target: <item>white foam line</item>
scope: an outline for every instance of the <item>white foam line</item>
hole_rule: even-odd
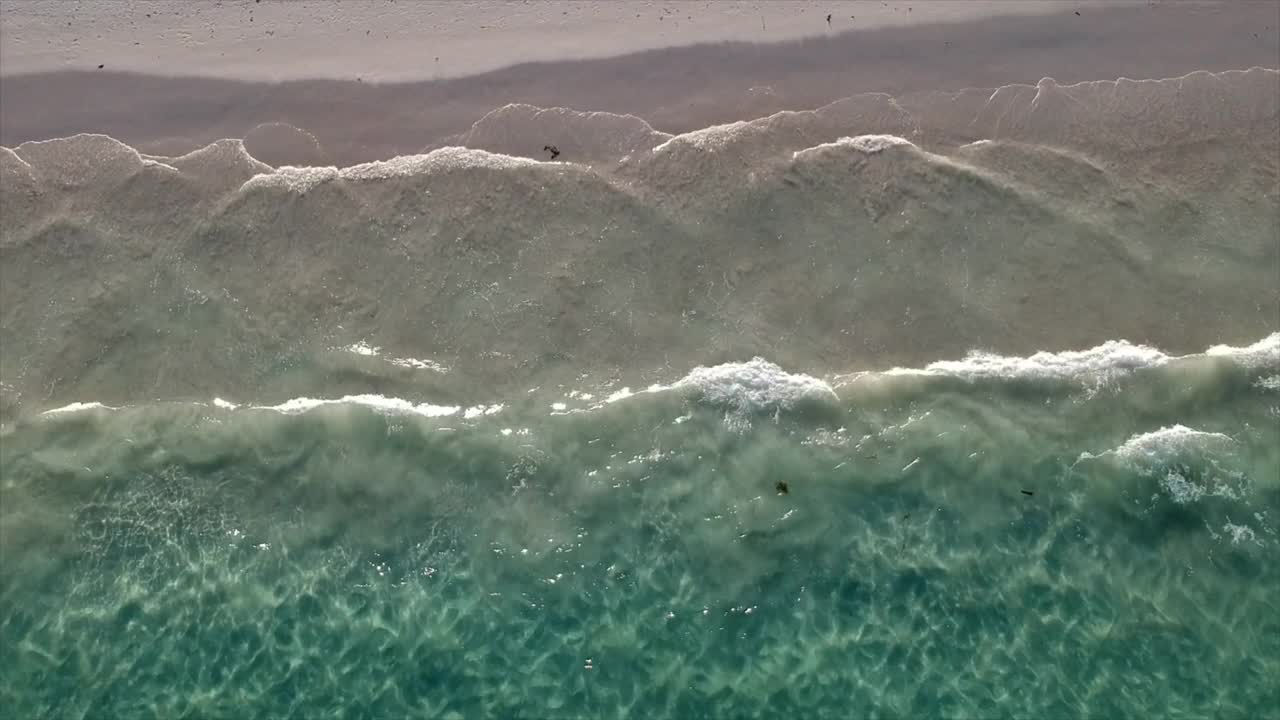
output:
[[[883,134],[875,134],[871,135],[849,136],[842,137],[833,142],[825,143],[795,151],[792,159],[800,159],[806,155],[819,154],[828,150],[843,148],[851,148],[865,154],[876,154],[893,147],[904,146],[915,146],[911,142],[898,136]]]
[[[19,155],[12,149],[8,147],[0,146],[0,156],[7,157],[20,164],[23,168],[27,170],[29,174],[33,172],[33,166]]]
[[[839,377],[851,382],[867,377],[903,375],[930,376],[944,375],[968,378],[1073,378],[1092,373],[1122,372],[1196,358],[1227,358],[1251,367],[1280,365],[1280,331],[1245,347],[1218,345],[1198,354],[1172,356],[1150,347],[1114,340],[1089,350],[1054,353],[1042,352],[1025,358],[976,353],[965,360],[935,362],[922,369],[895,368],[885,372],[865,372]],[[671,385],[655,384],[637,392],[625,386],[587,408],[570,410],[563,401],[551,404],[555,414],[595,409],[640,395],[671,391],[685,392],[709,403],[725,405],[742,412],[787,409],[804,400],[830,400],[838,398],[831,384],[806,374],[788,373],[775,364],[758,357],[746,362],[697,367]],[[464,407],[419,403],[372,394],[359,394],[335,399],[295,398],[276,405],[253,405],[248,408],[294,414],[333,404],[355,404],[390,413],[415,414],[428,417],[444,417],[462,413],[465,418],[487,417],[506,409],[502,403]],[[1223,434],[1198,432],[1179,425],[1132,438],[1114,452],[1135,452],[1151,443],[1166,444],[1175,438],[1192,437],[1232,440]],[[97,409],[120,410],[99,402],[77,402],[42,412],[42,416]],[[361,342],[344,349],[361,355],[378,356],[380,349]],[[234,411],[243,405],[213,397],[212,406]],[[1270,390],[1280,385],[1280,375],[1260,380],[1258,386]],[[570,399],[591,400],[594,395],[570,390]],[[430,361],[412,361],[430,367]]]
[[[249,409],[272,411],[284,414],[300,414],[327,405],[344,404],[359,405],[390,414],[414,414],[426,417],[443,417],[455,415],[463,409],[459,406],[444,406],[427,403],[415,404],[407,400],[371,394],[349,395],[339,399],[294,398],[278,405],[267,406],[255,405]]]
[[[502,404],[492,404],[494,405],[482,406],[484,405],[470,407],[465,410],[463,414],[464,419],[472,419],[478,417],[494,415],[503,410],[505,406]]]
[[[104,141],[113,148],[118,150],[124,155],[134,158],[140,167],[154,167],[177,174],[181,174],[177,168],[167,164],[142,155],[137,149],[111,136],[100,133],[78,133],[72,136],[25,142],[14,148],[14,152],[21,158],[23,149],[28,149],[48,145],[54,147],[65,147],[70,145]]]
[[[696,367],[681,379],[669,385],[654,384],[638,392],[624,386],[590,408],[596,409],[641,395],[672,391],[686,393],[709,403],[726,406],[739,413],[752,414],[767,410],[787,409],[804,400],[832,400],[838,398],[831,386],[821,380],[807,375],[788,373],[777,365],[758,357],[746,362]],[[559,401],[551,406],[555,414],[563,414],[568,406]],[[568,396],[585,398],[586,394],[571,391]]]
[[[710,367],[698,367],[673,385],[673,389],[693,391],[709,401],[749,411],[769,409],[788,408],[803,400],[831,400],[837,397],[830,384],[808,375],[788,373],[777,365],[758,357],[744,363],[728,363]]]
[[[379,355],[381,351],[381,347],[376,347],[369,345],[366,341],[362,340],[343,349],[348,352],[359,355],[375,357]]]
[[[64,406],[44,411],[41,415],[53,415],[101,409],[102,410],[118,410],[118,407],[108,406],[98,402],[75,402]]]
[[[1211,357],[1226,357],[1238,360],[1249,366],[1256,367],[1271,364],[1280,364],[1280,332],[1276,332],[1257,342],[1245,347],[1235,347],[1224,345],[1216,345],[1208,349],[1204,354]]]
[[[610,404],[633,397],[636,394],[628,387],[623,387],[623,388],[607,396],[604,401],[605,404]]]
[[[414,369],[422,369],[429,370],[440,373],[445,373],[450,372],[448,368],[434,361],[414,358],[388,358],[387,362],[396,366]]]
[[[1086,452],[1081,454],[1077,462],[1111,456],[1127,461],[1146,460],[1157,461],[1174,453],[1194,449],[1207,449],[1215,446],[1235,444],[1235,440],[1225,434],[1201,431],[1178,424],[1164,427],[1154,431],[1133,435],[1118,447],[1096,454]]]
[[[1042,351],[1027,357],[997,355],[992,353],[974,352],[963,360],[933,362],[923,368],[894,368],[883,372],[869,371],[840,376],[848,382],[855,382],[864,378],[880,376],[948,376],[966,379],[1074,379],[1082,376],[1120,374],[1136,370],[1163,366],[1174,362],[1206,357],[1229,358],[1250,367],[1280,364],[1280,331],[1248,346],[1238,347],[1220,345],[1212,347],[1204,352],[1178,356],[1144,345],[1136,345],[1124,340],[1110,341],[1088,350],[1056,352]]]
[[[305,192],[323,183],[338,179],[350,181],[369,181],[423,175],[439,170],[467,168],[508,169],[539,166],[547,164],[536,160],[469,148],[451,146],[437,149],[425,154],[408,155],[341,168],[330,166],[303,167],[285,166],[254,175],[239,188],[242,193],[256,188],[269,187],[285,188],[298,192]]]
[[[756,120],[746,121],[738,121],[730,123],[702,128],[673,136],[653,148],[651,152],[657,154],[665,152],[678,144],[684,144],[701,149],[715,149],[724,145],[737,132],[769,118],[761,118]]]
[[[1236,443],[1231,437],[1221,433],[1200,431],[1179,424],[1160,428],[1155,431],[1139,434],[1130,438],[1116,450],[1117,454],[1124,456],[1133,455],[1149,455],[1157,451],[1198,445],[1222,443],[1231,444]]]
[[[429,370],[440,373],[448,373],[448,368],[434,361],[407,357],[391,357],[383,359],[389,364],[404,368]],[[356,343],[341,349],[346,352],[367,357],[380,357],[382,353],[382,348],[378,346],[372,346],[366,341],[362,340]]]
[[[202,147],[179,156],[152,156],[177,162],[197,160],[203,156],[228,147],[237,154],[242,156],[247,160],[254,161],[252,157],[246,150],[243,139],[237,138],[223,138],[214,141]]]

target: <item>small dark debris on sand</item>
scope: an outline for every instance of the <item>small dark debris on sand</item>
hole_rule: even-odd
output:
[[[96,67],[99,69],[103,69],[105,66],[104,64],[100,64]]]
[[[777,494],[781,495],[785,495],[789,494],[789,488],[788,484],[784,481],[780,481],[776,483],[775,487]]]
[[[556,146],[552,145],[545,145],[543,149],[545,152],[549,152],[551,160],[555,160],[560,154],[560,152]]]

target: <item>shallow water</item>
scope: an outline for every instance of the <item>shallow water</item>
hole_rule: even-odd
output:
[[[1280,329],[1280,164],[1278,70],[1255,68],[1158,80],[1024,85],[900,97],[864,94],[819,107],[671,136],[632,116],[507,105],[479,119],[457,146],[350,167],[270,167],[250,155],[243,141],[229,138],[178,157],[151,157],[105,135],[82,135],[0,149],[0,423],[74,402],[132,403],[227,396],[271,405],[295,398],[375,394],[452,404],[498,402],[536,387],[542,392],[615,380],[637,386],[667,382],[694,367],[764,357],[792,370],[818,374],[925,365],[980,349],[1012,355],[1080,350],[1123,339],[1188,354],[1218,343],[1245,345]],[[553,163],[541,149],[549,142],[563,150]],[[381,355],[345,351],[380,347]]]
[[[369,397],[264,409],[213,402],[70,408],[10,427],[3,439],[5,561],[0,596],[0,700],[21,717],[225,716],[510,717],[681,716],[1072,717],[1262,717],[1276,707],[1280,653],[1275,556],[1280,518],[1280,334],[1247,348],[1171,360],[1149,349],[1024,358],[975,358],[925,370],[862,374],[823,381],[760,361],[697,370],[666,387],[596,397],[573,391],[553,406],[524,398],[501,406],[431,409]]]

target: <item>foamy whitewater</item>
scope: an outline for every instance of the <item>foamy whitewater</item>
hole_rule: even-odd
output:
[[[1270,717],[1280,705],[1280,334],[1280,106],[1274,69],[1153,80],[1030,85],[895,98],[876,94],[673,136],[634,116],[515,105],[494,109],[451,147],[346,168],[266,166],[234,138],[176,157],[147,156],[103,134],[0,147],[0,701],[12,717],[1150,717]]]

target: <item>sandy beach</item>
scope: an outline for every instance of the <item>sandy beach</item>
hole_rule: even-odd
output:
[[[686,45],[732,42],[771,43],[872,29],[967,21],[993,16],[1057,14],[1145,4],[1141,1],[975,0],[956,2],[887,2],[859,0],[668,2],[500,1],[426,2],[306,0],[299,2],[241,0],[234,2],[137,1],[69,4],[55,0],[7,1],[0,11],[0,70],[4,75],[95,69],[100,64],[113,71],[178,76],[198,76],[261,82],[326,79],[408,82],[475,75],[522,63],[593,59]]]
[[[507,103],[636,114],[663,131],[676,133],[791,109],[811,108],[861,92],[901,93],[1035,82],[1047,76],[1062,84],[1101,79],[1174,77],[1191,72],[1280,66],[1279,9],[1275,4],[991,2],[887,3],[529,3],[343,3],[339,12],[316,3],[119,3],[69,6],[47,2],[6,2],[0,14],[0,146],[85,132],[106,133],[148,153],[184,153],[220,138],[246,138],[266,162],[347,165],[447,145],[485,114]],[[296,148],[275,133],[254,129],[265,123],[286,123],[312,133],[319,146]]]

